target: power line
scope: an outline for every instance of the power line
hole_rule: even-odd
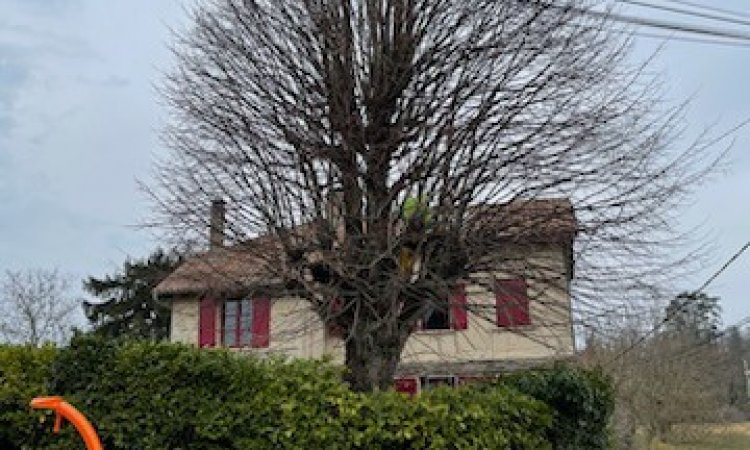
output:
[[[670,21],[655,19],[651,19],[610,12],[606,12],[576,8],[581,13],[612,20],[617,22],[666,30],[677,32],[694,34],[712,37],[716,37],[741,40],[750,42],[750,34],[732,30],[726,30],[696,25],[687,24]]]
[[[712,343],[717,340],[722,338],[728,334],[731,329],[735,328],[739,328],[750,323],[750,316],[747,316],[739,321],[705,340],[699,342],[694,345],[683,348],[681,352],[671,355],[670,360],[680,359],[693,354],[696,349]]]
[[[656,39],[668,41],[674,41],[694,43],[702,44],[721,45],[733,47],[750,47],[750,42],[746,42],[716,39],[698,38],[683,36],[643,32],[632,32],[631,35],[650,39]]]
[[[622,34],[639,37],[669,41],[674,41],[694,43],[705,44],[730,46],[731,47],[750,47],[750,41],[744,40],[731,40],[724,38],[708,38],[692,37],[673,33],[669,34],[663,34],[640,31],[614,30],[610,30],[611,33]]]
[[[683,5],[699,9],[716,12],[733,16],[737,16],[741,17],[750,18],[750,13],[746,13],[715,7],[705,5],[689,1],[683,0],[663,0],[663,1],[671,3]]]
[[[609,11],[602,11],[586,8],[567,5],[562,5],[548,2],[543,4],[547,7],[570,11],[583,15],[593,16],[614,22],[669,31],[677,33],[689,34],[721,39],[730,39],[730,45],[737,45],[743,43],[750,44],[750,33],[746,33],[736,30],[727,30],[699,25],[682,23],[673,21],[647,18],[633,15],[622,14]]]
[[[750,241],[749,241],[729,259],[726,263],[697,289],[696,292],[700,292],[704,290],[720,275],[744,253],[750,246]]]
[[[742,25],[750,25],[750,20],[746,20],[714,14],[690,11],[682,8],[649,3],[638,0],[616,0],[617,2],[629,4],[645,8],[655,9],[689,16],[702,18],[729,23],[732,23]]]
[[[676,315],[684,310],[691,300],[687,298],[673,310],[671,314],[667,314],[660,322],[645,334],[631,344],[609,361],[606,365],[610,365],[641,344],[648,338],[656,333],[665,325],[673,319]],[[694,293],[702,292],[719,276],[741,256],[750,246],[750,240],[745,245],[738,250],[728,261],[700,286]]]

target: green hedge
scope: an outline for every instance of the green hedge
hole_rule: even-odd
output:
[[[438,449],[488,448],[499,449],[552,449],[561,434],[552,429],[560,423],[561,414],[544,402],[539,392],[529,388],[530,395],[523,394],[509,382],[492,386],[435,390],[413,399],[397,393],[356,394],[340,382],[340,371],[325,362],[261,360],[218,350],[205,351],[178,345],[107,341],[86,336],[77,338],[70,347],[59,350],[0,346],[0,408],[0,448],[78,448],[82,445],[69,426],[62,436],[51,435],[51,420],[39,423],[40,412],[30,412],[27,405],[31,397],[48,393],[63,395],[96,425],[106,449],[264,449],[268,448],[383,449],[433,448]],[[571,387],[589,389],[572,382]]]
[[[47,394],[47,381],[50,377],[51,364],[57,352],[55,348],[50,346],[39,348],[20,346],[10,346],[0,345],[0,449],[31,449],[48,448],[55,439],[51,434],[52,421],[43,413],[31,411],[28,405],[33,397]],[[67,438],[72,437],[71,431],[66,431]]]
[[[514,373],[504,377],[500,382],[549,405],[554,411],[554,421],[548,432],[547,437],[553,444],[555,449],[563,450],[594,449],[605,449],[611,447],[612,442],[608,427],[609,422],[614,409],[614,392],[609,379],[602,372],[560,366],[549,369],[541,369]]]

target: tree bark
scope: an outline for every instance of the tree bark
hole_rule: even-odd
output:
[[[352,333],[347,341],[345,346],[346,354],[345,358],[348,371],[344,379],[350,384],[351,389],[358,392],[384,391],[392,387],[394,378],[400,357],[408,335],[404,333],[394,333],[379,329],[377,332],[368,334],[362,333]]]

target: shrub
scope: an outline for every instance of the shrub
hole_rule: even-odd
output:
[[[514,388],[548,405],[555,411],[553,424],[549,430],[548,437],[556,449],[605,449],[611,446],[611,438],[608,427],[614,408],[614,392],[609,379],[599,371],[594,371],[560,365],[549,369],[540,369],[514,373],[502,378],[500,383]]]
[[[552,418],[548,406],[506,387],[499,387],[487,395],[480,395],[470,389],[437,391],[412,400],[394,392],[365,395],[351,392],[342,382],[340,370],[322,362],[306,361],[262,360],[220,350],[203,351],[183,346],[134,342],[115,344],[90,337],[81,337],[61,351],[55,363],[54,390],[78,401],[81,408],[94,421],[107,449],[141,448],[148,449],[179,448],[186,449],[347,448],[492,448],[537,449],[550,448],[543,435]]]
[[[40,348],[25,346],[18,346],[0,345],[0,448],[5,449],[17,448],[24,449],[35,449],[50,442],[49,423],[44,422],[45,414],[38,412],[32,413],[29,407],[30,400],[36,396],[45,395],[47,391],[46,382],[49,376],[50,366],[56,352],[54,347],[47,346]]]
[[[523,450],[561,448],[555,442],[587,443],[580,437],[572,438],[564,433],[580,433],[566,424],[563,415],[553,411],[542,398],[556,406],[566,406],[550,386],[597,391],[583,384],[589,382],[585,375],[573,376],[535,374],[528,384],[514,378],[490,387],[449,389],[437,389],[412,399],[395,392],[360,394],[352,392],[341,381],[341,371],[326,362],[252,358],[220,350],[200,350],[180,345],[108,341],[89,336],[78,336],[68,348],[35,350],[16,346],[0,354],[3,373],[14,373],[13,377],[4,375],[0,398],[3,438],[1,448],[40,448],[77,448],[81,446],[79,438],[69,429],[63,436],[51,436],[51,423],[39,424],[38,413],[30,413],[27,404],[32,396],[45,394],[45,379],[49,379],[49,392],[64,396],[94,423],[106,449],[264,449],[268,448],[383,449],[456,449],[483,448]],[[562,423],[565,430],[553,430]]]

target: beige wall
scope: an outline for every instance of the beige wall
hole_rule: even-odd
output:
[[[343,362],[343,350],[338,349],[341,343],[326,335],[323,324],[305,302],[300,299],[292,298],[284,298],[272,300],[270,330],[271,334],[269,347],[262,349],[242,349],[242,351],[249,351],[266,353],[283,354],[294,357],[319,358],[327,354],[334,356],[340,354],[340,362]],[[195,345],[199,345],[199,329],[200,301],[196,298],[173,299],[171,319],[170,341]],[[220,331],[221,325],[221,309],[217,307],[215,320],[217,342],[221,341]]]
[[[511,331],[495,325],[494,293],[476,284],[467,286],[467,299],[472,308],[468,318],[468,330],[417,331],[408,340],[402,356],[402,363],[414,363],[448,361],[449,362],[557,357],[573,355],[574,347],[570,317],[570,303],[567,287],[565,254],[559,246],[538,246],[530,248],[507,250],[513,261],[504,265],[512,268],[512,273],[500,271],[493,274],[497,278],[514,277],[523,274],[529,286],[531,325]],[[255,352],[283,354],[295,357],[318,358],[328,354],[336,362],[343,362],[344,351],[342,341],[327,335],[321,322],[303,299],[285,298],[272,301],[270,346],[265,349],[247,349]],[[173,304],[171,341],[198,344],[199,302],[195,300],[175,300]],[[217,325],[220,324],[219,308],[217,308]]]
[[[179,298],[173,300],[171,304],[171,313],[170,340],[173,342],[198,345],[199,331],[200,302],[196,299],[189,299]]]

